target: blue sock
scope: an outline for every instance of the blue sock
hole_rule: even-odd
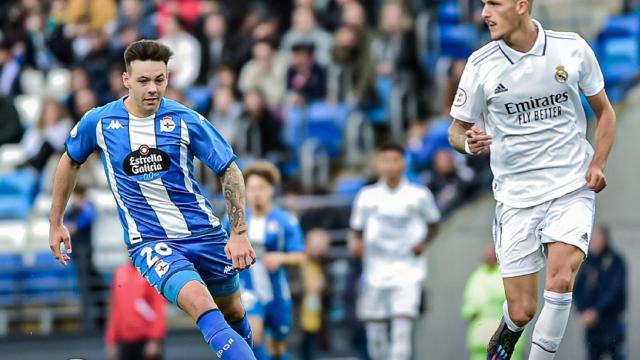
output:
[[[239,334],[231,329],[224,319],[222,315],[218,309],[214,309],[206,312],[199,317],[197,324],[201,331],[205,340],[214,351],[218,358],[226,360],[238,360],[255,359],[251,349]]]
[[[264,344],[261,344],[254,347],[254,353],[256,357],[257,360],[271,360],[270,356],[269,355]]]
[[[247,343],[253,349],[253,343],[252,330],[249,322],[245,312],[245,316],[241,320],[234,322],[229,322],[229,326],[241,336]]]

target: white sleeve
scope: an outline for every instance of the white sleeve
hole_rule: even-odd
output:
[[[480,119],[484,108],[485,97],[479,77],[478,70],[471,61],[468,61],[463,72],[453,103],[451,107],[450,115],[455,119],[470,123],[474,123]]]
[[[592,96],[598,94],[604,87],[604,82],[603,75],[595,55],[593,51],[587,42],[581,38],[582,48],[582,59],[580,71],[579,84],[580,89],[584,94],[586,96]]]
[[[359,191],[353,203],[351,212],[350,223],[350,227],[352,230],[361,231],[364,229],[366,218],[364,202],[363,197],[363,191]]]
[[[421,200],[419,204],[419,209],[426,223],[431,224],[439,222],[441,217],[440,213],[434,198],[431,192],[427,188],[425,191],[425,196],[421,197]]]

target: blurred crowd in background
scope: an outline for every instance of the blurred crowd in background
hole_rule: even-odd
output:
[[[45,222],[54,167],[70,130],[88,110],[128,94],[121,79],[124,70],[123,49],[137,39],[159,39],[176,53],[169,63],[170,79],[166,96],[179,101],[203,114],[232,145],[241,166],[259,157],[275,163],[283,174],[282,203],[297,214],[305,233],[310,261],[299,274],[293,274],[293,291],[304,336],[291,340],[305,344],[302,349],[332,348],[334,324],[357,324],[355,304],[360,263],[347,255],[346,232],[352,198],[362,186],[376,180],[370,163],[376,145],[393,142],[404,145],[408,162],[407,177],[430,188],[444,217],[490,188],[491,177],[487,157],[467,157],[452,150],[447,139],[450,106],[468,55],[487,39],[480,13],[481,1],[388,0],[9,0],[0,2],[0,164],[3,189],[0,219],[14,222],[2,229],[22,229],[24,237],[1,250],[15,256],[19,249],[34,250],[30,265],[41,263],[47,285],[22,283],[22,293],[16,292],[13,277],[1,278],[0,299],[5,310],[32,303],[49,307],[77,300],[78,290],[83,299],[81,317],[85,329],[104,326],[107,286],[117,265],[122,264],[124,249],[112,246],[99,254],[112,253],[115,260],[96,265],[90,239],[109,237],[118,245],[122,238],[116,227],[106,234],[92,226],[108,206],[101,204],[107,189],[97,156],[84,168],[68,219],[77,235],[74,241],[87,243],[87,250],[78,253],[68,298],[51,296],[51,272],[45,235],[30,237],[40,219]],[[200,168],[199,175],[214,202],[220,197],[216,176]],[[0,334],[9,334],[12,321],[28,321],[31,317],[8,317],[0,327]],[[364,346],[363,333],[349,328],[354,343]],[[222,217],[223,201],[214,204]],[[51,331],[52,322],[39,328]],[[40,289],[46,293],[36,302]]]

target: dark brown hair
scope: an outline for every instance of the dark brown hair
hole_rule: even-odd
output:
[[[154,40],[139,40],[128,45],[124,52],[124,59],[127,72],[130,72],[130,63],[136,60],[145,61],[149,60],[154,61],[163,61],[166,65],[173,54],[173,52],[166,45]]]
[[[246,182],[250,176],[255,175],[260,177],[267,181],[271,185],[275,187],[280,184],[281,176],[279,170],[271,163],[266,161],[261,160],[252,163],[247,166],[244,171],[244,178]]]

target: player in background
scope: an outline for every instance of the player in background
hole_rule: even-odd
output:
[[[363,257],[363,288],[361,314],[366,323],[367,345],[369,356],[375,360],[409,360],[412,355],[412,342],[413,322],[417,318],[426,272],[425,251],[436,235],[440,214],[432,194],[426,187],[410,183],[404,176],[406,166],[403,147],[395,145],[385,145],[377,151],[375,165],[380,181],[361,189],[354,200],[350,222],[351,232],[349,245],[354,256]]]
[[[173,52],[157,41],[143,40],[130,44],[124,52],[126,70],[122,77],[129,95],[89,111],[71,131],[66,143],[66,150],[59,163],[55,177],[50,218],[50,248],[57,259],[66,266],[72,248],[68,230],[62,223],[62,215],[76,181],[81,164],[96,150],[100,153],[110,188],[116,201],[127,247],[133,264],[152,286],[168,300],[177,305],[195,320],[206,341],[220,359],[254,359],[251,349],[251,330],[240,298],[238,270],[245,269],[253,263],[255,254],[247,238],[245,216],[245,192],[242,174],[234,161],[235,157],[230,146],[205,118],[175,101],[163,97],[168,83],[167,63]],[[194,155],[211,168],[220,177],[231,224],[229,235],[224,231],[209,202],[202,194],[192,174]]]
[[[297,220],[292,214],[273,204],[274,195],[280,183],[280,173],[274,165],[266,161],[257,161],[248,165],[244,170],[248,208],[247,215],[248,236],[257,255],[257,262],[248,270],[240,273],[243,292],[243,299],[252,328],[255,342],[254,350],[257,360],[270,359],[277,360],[286,359],[286,339],[291,329],[292,315],[292,303],[285,266],[301,266],[306,258],[302,230]]]
[[[538,272],[547,264],[543,307],[533,330],[530,360],[553,359],[563,338],[570,310],[575,276],[586,254],[593,226],[595,195],[606,186],[604,170],[615,136],[616,116],[604,90],[603,76],[592,49],[578,34],[545,30],[531,15],[532,0],[484,0],[482,16],[489,28],[493,41],[471,55],[464,70],[451,112],[450,142],[459,152],[477,155],[491,153],[491,167],[494,175],[493,190],[497,202],[493,229],[495,246],[507,299],[503,308],[503,321],[488,344],[487,359],[510,359],[513,348],[527,323],[536,315]],[[595,152],[586,139],[586,118],[581,104],[580,91],[585,95],[597,118]],[[473,124],[483,118],[486,130]]]

